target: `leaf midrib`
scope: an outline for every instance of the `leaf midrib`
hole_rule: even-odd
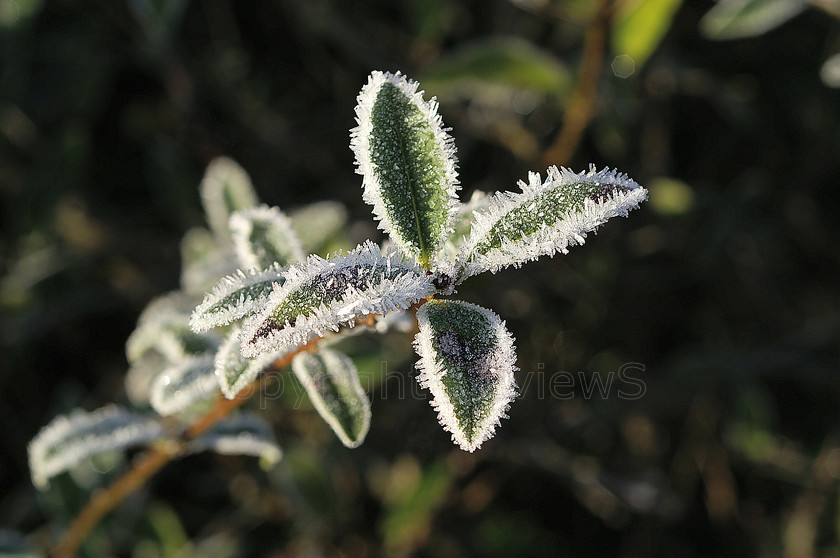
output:
[[[414,191],[417,185],[409,166],[406,144],[403,140],[402,129],[398,129],[397,134],[397,139],[400,149],[400,153],[408,182],[408,188],[417,229],[417,235],[420,252],[420,263],[424,268],[428,269],[428,264],[429,256],[423,238],[423,228],[421,223],[416,199],[418,194]],[[398,124],[400,128],[405,127],[405,133],[408,134],[411,128],[404,120],[400,120]]]

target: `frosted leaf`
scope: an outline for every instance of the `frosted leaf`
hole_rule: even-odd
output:
[[[625,216],[647,198],[647,191],[625,175],[608,169],[597,171],[592,165],[588,172],[576,173],[564,168],[550,167],[543,183],[538,173],[529,173],[529,183],[520,182],[521,193],[502,192],[494,195],[486,209],[476,212],[470,236],[462,246],[462,256],[465,260],[465,272],[461,279],[489,270],[493,272],[511,265],[516,267],[545,255],[553,256],[558,251],[566,253],[569,246],[584,243],[586,235],[614,216]]]
[[[155,379],[150,392],[150,404],[160,415],[167,416],[184,410],[196,403],[210,398],[216,394],[219,387],[216,376],[214,355],[194,357],[166,369]]]
[[[357,447],[364,441],[370,426],[371,413],[369,400],[361,385],[355,364],[347,355],[330,349],[322,349],[317,352],[302,352],[295,356],[292,362],[292,369],[305,389],[313,405],[319,414],[330,426],[344,445],[351,448]]]
[[[826,60],[823,64],[820,71],[820,76],[824,84],[833,88],[840,88],[840,53],[835,53]]]
[[[273,266],[263,271],[259,272],[252,271],[246,274],[240,271],[221,279],[215,287],[205,295],[204,300],[194,309],[188,323],[194,332],[199,332],[208,330],[214,327],[226,325],[234,321],[251,315],[260,310],[268,299],[275,286],[282,284],[284,279],[283,274],[277,266]]]
[[[229,219],[229,227],[236,256],[242,269],[261,270],[277,264],[282,266],[304,258],[304,253],[296,233],[292,228],[290,220],[278,209],[262,205],[255,208],[234,212]]]
[[[228,418],[217,424],[207,432],[190,443],[190,449],[195,452],[204,451],[213,451],[220,454],[231,455],[246,455],[259,457],[264,466],[272,466],[282,458],[282,452],[275,440],[271,427],[262,418],[252,413],[242,412]]]
[[[515,353],[512,337],[499,317],[491,311],[469,303],[452,300],[431,300],[418,310],[419,333],[415,337],[414,346],[420,358],[416,367],[421,371],[417,379],[423,387],[428,388],[434,397],[431,403],[438,413],[438,417],[443,427],[452,434],[452,438],[463,450],[472,452],[492,436],[516,394],[514,373]]]
[[[453,141],[443,127],[436,100],[425,101],[417,83],[401,75],[374,71],[357,97],[356,118],[358,126],[351,130],[351,147],[355,154],[357,170],[363,177],[363,200],[373,206],[373,213],[380,222],[380,228],[386,232],[403,252],[412,256],[425,268],[431,268],[436,253],[443,245],[458,207],[456,161]]]
[[[209,290],[217,283],[219,278],[234,272],[237,268],[234,254],[230,246],[220,247],[210,231],[204,228],[197,227],[187,231],[180,244],[182,262],[181,275],[181,286],[186,293],[195,296],[200,296]]]
[[[396,252],[389,252],[383,255],[375,244],[368,241],[345,255],[338,253],[327,260],[312,254],[305,262],[293,264],[285,271],[285,284],[275,286],[262,311],[244,322],[242,336],[242,354],[248,357],[279,350],[287,346],[297,346],[307,342],[314,335],[322,335],[329,330],[336,331],[343,325],[354,326],[356,320],[371,314],[383,314],[390,311],[406,308],[433,293],[435,289],[429,276]]]
[[[765,33],[783,24],[806,9],[809,3],[805,0],[719,0],[701,19],[699,23],[699,29],[706,38],[714,40],[727,40],[754,37]]]
[[[209,163],[200,187],[200,194],[210,228],[222,244],[230,244],[230,233],[228,227],[230,215],[236,211],[248,209],[257,205],[258,199],[248,175],[237,163],[226,157],[219,157]]]
[[[490,203],[492,196],[484,191],[474,190],[469,200],[460,207],[455,220],[453,232],[451,238],[456,242],[469,234],[474,218],[474,212],[486,209]]]
[[[138,326],[142,326],[154,323],[169,322],[176,321],[185,315],[189,315],[195,302],[193,297],[181,291],[173,291],[152,299],[146,306],[140,314],[138,318]]]
[[[492,197],[486,192],[475,190],[468,201],[460,206],[456,215],[453,221],[453,229],[449,236],[445,246],[445,255],[452,260],[456,260],[460,253],[460,245],[464,242],[466,237],[469,233],[474,220],[474,212],[485,209],[489,204]]]
[[[126,347],[129,363],[133,364],[137,362],[149,351],[156,351],[165,357],[168,362],[177,362],[192,355],[214,352],[218,349],[220,341],[217,335],[213,332],[195,333],[188,327],[185,316],[183,324],[156,324],[152,326],[138,328],[131,335],[127,341]]]
[[[215,364],[218,381],[225,398],[232,399],[241,391],[251,384],[259,375],[262,371],[271,366],[274,361],[282,357],[295,348],[294,346],[285,347],[278,350],[261,354],[254,358],[246,358],[242,356],[240,349],[240,338],[241,328],[237,327],[232,329],[216,355]]]
[[[188,323],[190,312],[195,303],[195,299],[179,291],[156,298],[149,303],[138,319],[138,325],[126,341],[126,355],[130,364],[138,362],[148,351],[155,351],[171,362],[177,362],[192,355],[216,351],[221,341],[215,333],[197,333],[190,330]]]
[[[30,442],[28,449],[31,476],[35,486],[40,489],[46,488],[49,479],[90,457],[98,454],[148,442],[163,437],[164,433],[159,423],[152,418],[128,411],[121,407],[110,405],[92,412],[86,412],[78,409],[69,414],[56,417]]]
[[[124,380],[126,393],[130,401],[137,407],[148,406],[151,388],[158,374],[174,362],[156,350],[149,350],[143,354],[141,358],[132,363],[127,372]]]
[[[292,210],[289,214],[293,229],[297,232],[306,253],[320,253],[326,243],[339,234],[347,220],[347,211],[342,203],[335,201],[320,201]]]

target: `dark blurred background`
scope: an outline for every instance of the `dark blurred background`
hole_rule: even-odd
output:
[[[84,550],[86,556],[675,556],[840,557],[840,366],[840,247],[840,97],[837,68],[826,62],[840,47],[836,3],[739,2],[790,15],[722,40],[737,22],[709,19],[712,2],[645,1],[647,11],[633,19],[632,2],[615,12],[590,122],[568,164],[574,169],[617,167],[650,189],[650,200],[627,219],[614,220],[569,254],[471,280],[457,295],[500,313],[517,340],[521,393],[495,437],[473,455],[453,447],[424,395],[400,397],[378,386],[371,389],[373,421],[366,443],[355,451],[344,448],[309,406],[297,411],[283,401],[263,402],[286,457],[266,473],[251,459],[200,454],[173,463],[99,527]],[[126,404],[124,342],[149,299],[179,287],[180,236],[203,220],[197,188],[209,159],[228,154],[248,171],[263,202],[288,209],[328,198],[346,203],[350,217],[345,246],[380,236],[364,203],[348,143],[356,96],[371,70],[404,71],[437,97],[458,149],[463,200],[474,190],[511,190],[531,170],[546,171],[542,157],[562,128],[594,5],[580,0],[450,1],[0,0],[0,271],[0,528],[19,533],[35,548],[48,549],[93,490],[125,469],[121,459],[60,477],[47,492],[37,493],[29,479],[26,444],[52,417],[78,406],[91,410],[113,401]],[[410,337],[396,334],[347,344],[365,374],[411,387],[414,374]]]

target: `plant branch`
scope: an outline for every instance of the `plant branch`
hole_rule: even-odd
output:
[[[810,4],[814,7],[821,10],[827,14],[837,19],[840,19],[840,5],[837,1],[833,0],[811,0]]]
[[[248,388],[240,392],[234,399],[218,398],[212,409],[200,417],[186,429],[179,441],[169,440],[150,448],[134,461],[130,469],[106,488],[95,495],[78,514],[51,554],[51,558],[69,558],[75,555],[88,535],[104,516],[115,508],[130,495],[140,488],[165,465],[184,453],[186,443],[200,436],[243,404],[256,392],[259,379]],[[315,338],[275,361],[267,370],[279,370],[288,366],[296,354],[316,348],[319,338]]]
[[[564,123],[555,140],[543,153],[542,158],[543,166],[560,165],[568,163],[578,146],[583,133],[593,115],[596,100],[598,83],[603,65],[606,48],[606,42],[609,24],[612,17],[614,5],[612,0],[601,0],[595,15],[589,24],[586,32],[582,57],[577,82],[569,100],[565,114]]]
[[[102,517],[113,509],[128,496],[134,492],[165,465],[180,454],[180,444],[169,444],[151,448],[135,460],[131,468],[107,488],[93,496],[88,503],[76,517],[70,527],[54,550],[51,556],[55,558],[68,558],[74,556],[92,529],[98,524]]]

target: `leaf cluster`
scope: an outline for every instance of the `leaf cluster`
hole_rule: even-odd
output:
[[[350,136],[358,173],[362,175],[363,196],[390,242],[384,247],[367,240],[349,252],[337,252],[326,258],[311,254],[321,224],[313,218],[294,220],[277,208],[260,205],[247,173],[233,161],[222,157],[210,163],[200,189],[210,229],[192,229],[183,240],[182,289],[150,302],[125,348],[129,363],[127,390],[136,406],[176,420],[166,430],[152,413],[112,407],[58,418],[35,438],[30,447],[32,474],[37,486],[89,456],[137,444],[176,438],[219,394],[232,400],[284,357],[291,358],[291,368],[318,412],[344,445],[354,448],[363,442],[371,423],[370,403],[352,359],[330,346],[357,326],[382,333],[398,322],[391,317],[416,309],[417,331],[413,344],[418,354],[418,382],[431,392],[440,423],[462,449],[473,452],[492,436],[516,396],[514,340],[501,318],[489,309],[449,298],[462,282],[475,275],[521,265],[542,256],[566,252],[613,216],[624,216],[646,199],[647,191],[621,172],[593,167],[581,173],[550,167],[544,178],[532,172],[517,192],[475,193],[467,204],[461,204],[454,143],[442,122],[435,99],[425,101],[417,83],[398,73],[373,72],[357,98],[356,125]],[[282,456],[269,428],[257,415],[241,414],[232,416],[186,446],[183,450],[259,455],[269,464]]]

